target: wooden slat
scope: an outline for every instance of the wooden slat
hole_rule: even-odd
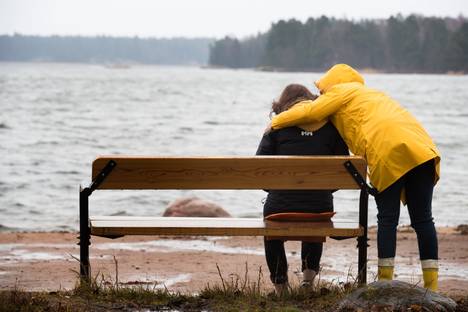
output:
[[[358,189],[357,184],[343,166],[345,161],[351,160],[361,174],[366,177],[366,163],[363,158],[352,156],[279,156],[245,157],[139,157],[117,156],[103,156],[96,159],[93,163],[92,178],[96,177],[101,169],[111,160],[115,161],[117,165],[101,185],[99,189],[323,189]]]
[[[100,236],[143,235],[189,235],[224,236],[276,236],[291,237],[300,236],[304,237],[317,236],[359,236],[363,235],[363,230],[358,223],[348,222],[331,222],[327,223],[315,222],[282,222],[266,221],[256,218],[189,218],[167,217],[112,217],[94,217],[90,218],[91,235]]]

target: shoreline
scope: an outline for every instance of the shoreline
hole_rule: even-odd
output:
[[[286,73],[318,73],[323,74],[327,69],[320,70],[318,69],[305,69],[283,68],[269,66],[249,67],[236,68],[216,65],[202,64],[160,64],[146,63],[130,62],[126,63],[106,62],[82,62],[42,60],[19,61],[7,60],[0,60],[0,64],[51,64],[76,65],[86,65],[103,67],[103,68],[120,70],[127,69],[134,67],[150,66],[159,67],[186,67],[197,68],[205,70],[245,70],[259,72]],[[360,72],[367,75],[371,74],[420,75],[433,75],[456,76],[467,76],[468,72],[462,71],[431,72],[429,71],[398,71],[384,70],[372,68],[355,68]]]
[[[212,285],[221,283],[220,272],[225,279],[248,276],[249,280],[255,281],[261,277],[262,287],[266,292],[272,290],[264,257],[263,240],[258,237],[199,237],[185,238],[165,236],[129,236],[114,240],[93,236],[90,251],[92,270],[92,276],[102,278],[109,283],[118,279],[121,285],[150,285],[156,289],[160,288],[183,292],[196,293],[208,284]],[[55,291],[61,289],[72,289],[78,280],[77,272],[79,268],[78,259],[77,232],[1,232],[0,237],[0,290],[12,289],[16,287],[30,291]],[[468,234],[458,227],[439,227],[440,281],[440,291],[453,296],[466,295],[468,287],[468,247],[465,242]],[[340,241],[328,239],[324,246],[324,252],[322,257],[320,279],[335,282],[348,282],[355,279],[357,267],[357,253],[355,239]],[[395,273],[397,279],[420,285],[421,281],[416,237],[414,231],[408,227],[400,227],[398,233],[398,241]],[[300,281],[300,242],[287,242],[286,248],[288,255],[290,282],[297,285]],[[369,230],[368,269],[368,283],[375,280],[377,263],[376,248],[376,229],[372,226]]]
[[[287,73],[317,73],[324,74],[328,69],[306,69],[284,68],[269,66],[247,67],[242,67],[236,68],[217,65],[203,65],[199,68],[209,70],[213,69],[236,70],[249,70],[257,72]],[[397,71],[387,70],[372,68],[356,68],[357,71],[366,75],[371,74],[391,74],[400,75],[433,75],[456,76],[464,76],[468,75],[468,72],[462,71],[464,70],[456,71],[451,70],[444,72],[418,71]]]
[[[435,72],[431,72],[421,71],[422,72],[414,71],[398,71],[384,70],[372,68],[356,68],[357,71],[363,74],[369,75],[376,74],[399,75],[433,75],[456,76],[464,76],[468,75],[468,72],[460,71]],[[250,69],[254,71],[263,72],[289,73],[319,73],[323,74],[327,69],[323,70],[303,69],[305,70],[283,68],[269,67],[257,67],[255,68],[243,68],[246,69]],[[229,69],[234,69],[236,68],[222,67],[215,67],[214,69],[218,68]]]

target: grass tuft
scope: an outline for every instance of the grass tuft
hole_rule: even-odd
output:
[[[357,288],[356,280],[350,276],[347,282],[329,282],[321,280],[319,275],[314,286],[309,288],[304,288],[294,285],[288,291],[278,295],[273,292],[268,292],[264,280],[262,268],[259,268],[255,278],[249,279],[249,269],[246,262],[244,274],[223,274],[221,268],[216,264],[217,271],[219,276],[219,283],[207,285],[197,294],[192,294],[170,291],[166,288],[160,289],[156,285],[142,284],[132,285],[119,283],[118,268],[118,261],[114,259],[116,273],[113,281],[98,272],[89,282],[79,281],[73,290],[54,292],[26,292],[16,285],[13,290],[5,291],[0,291],[0,311],[79,311],[106,311],[113,310],[136,311],[140,310],[157,311],[173,310],[180,311],[290,311],[334,311],[338,302],[348,294]],[[459,299],[460,311],[468,311],[468,297]]]

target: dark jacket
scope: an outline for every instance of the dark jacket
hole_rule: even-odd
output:
[[[348,148],[336,129],[329,121],[328,123],[321,128],[313,132],[307,131],[297,127],[292,127],[276,130],[264,135],[257,150],[256,155],[349,155]],[[268,193],[264,207],[264,216],[281,212],[320,212],[333,211],[333,199],[332,192],[319,190],[312,191],[302,190],[270,190]]]

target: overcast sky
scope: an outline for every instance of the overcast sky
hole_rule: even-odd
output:
[[[415,13],[427,16],[448,16],[455,17],[461,14],[468,18],[468,0],[397,0],[387,1],[365,0],[342,1],[332,0],[315,1],[309,0],[140,0],[0,0],[0,34],[11,34],[16,33],[46,35],[56,34],[61,35],[99,35],[157,37],[171,37],[175,36],[194,37],[220,37],[231,35],[242,37],[267,30],[273,22],[283,19],[295,18],[304,21],[309,17],[316,17],[322,15],[351,19],[372,18],[386,18],[399,12],[405,15]]]

